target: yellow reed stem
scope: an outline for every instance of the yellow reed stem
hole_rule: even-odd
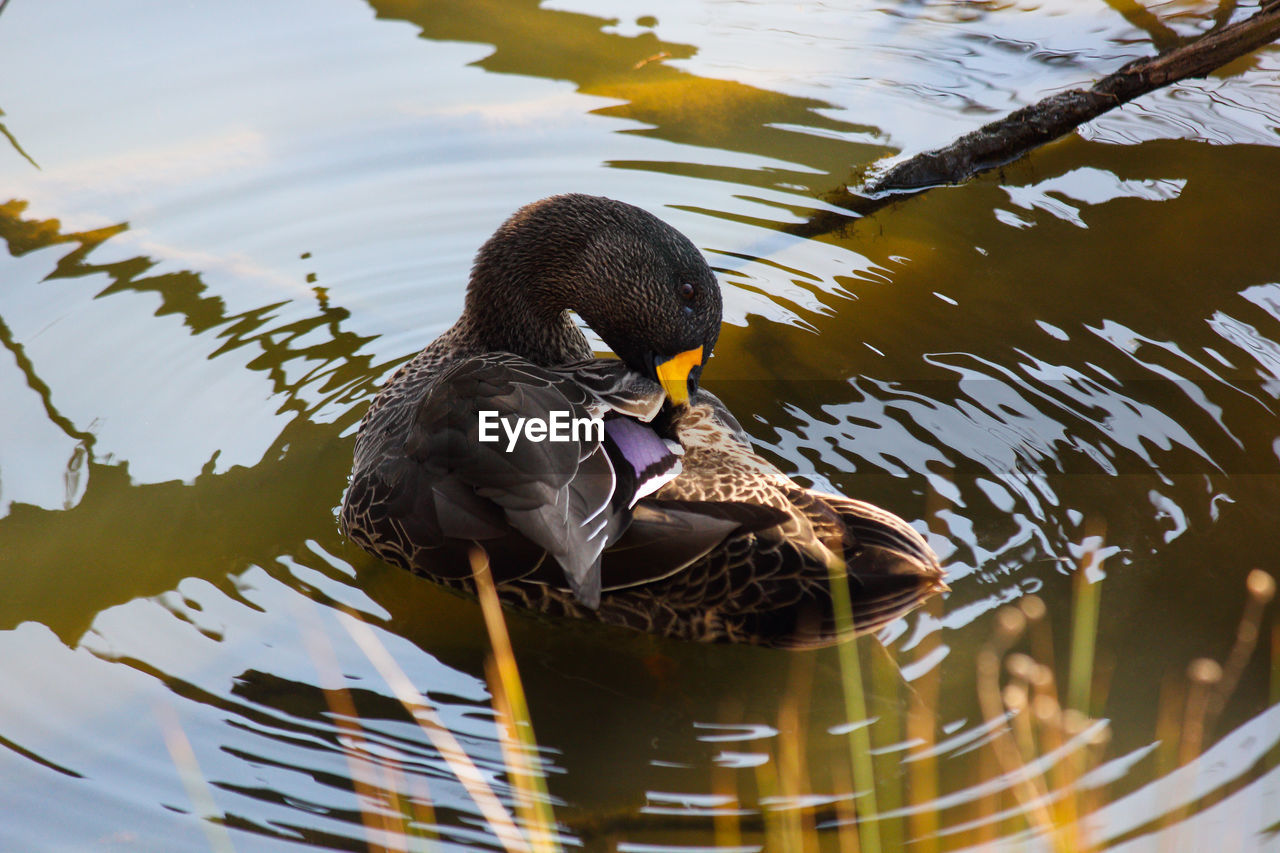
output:
[[[982,847],[994,845],[998,834],[999,827],[996,815],[1000,813],[1005,796],[1003,790],[993,788],[991,793],[978,797],[973,803],[971,824],[973,828],[967,833],[967,846]],[[1001,773],[1000,764],[996,756],[996,748],[979,750],[979,762],[978,777],[983,780],[992,780]]]
[[[1165,777],[1176,768],[1180,741],[1181,712],[1185,705],[1185,685],[1182,679],[1172,673],[1166,673],[1162,679],[1156,711],[1154,738],[1158,745],[1156,749],[1154,773],[1156,778]]]
[[[1237,630],[1235,642],[1223,666],[1222,676],[1210,695],[1205,717],[1205,733],[1211,733],[1215,722],[1233,693],[1257,643],[1266,606],[1274,597],[1276,585],[1271,575],[1259,569],[1253,569],[1246,578],[1247,600]]]
[[[1222,680],[1223,673],[1222,668],[1216,661],[1208,658],[1198,658],[1190,663],[1187,670],[1187,677],[1190,684],[1182,728],[1182,741],[1179,756],[1179,765],[1186,765],[1196,758],[1202,750],[1205,733],[1205,724],[1210,702],[1215,688]]]
[[[937,853],[939,846],[939,815],[935,805],[940,789],[937,756],[933,754],[937,738],[938,719],[937,714],[941,684],[941,663],[935,663],[907,690],[908,704],[905,727],[908,740],[919,744],[928,757],[915,759],[908,764],[907,775],[908,792],[906,799],[911,806],[907,829],[915,853]],[[931,478],[926,489],[925,514],[930,532],[946,538],[949,534],[943,513],[953,507],[952,503],[936,489]],[[917,660],[928,659],[934,660],[941,644],[940,630],[933,630],[920,640],[916,656]],[[923,608],[924,613],[940,623],[943,613],[943,597],[937,595],[929,597]]]
[[[796,803],[807,793],[805,781],[808,777],[805,754],[808,708],[807,699],[811,690],[813,654],[801,653],[792,657],[788,690],[778,710],[778,770],[780,787],[784,798]],[[787,834],[794,839],[793,848],[804,853],[810,853],[816,841],[812,810],[808,808],[788,808],[783,816]]]
[[[741,820],[738,813],[741,809],[741,798],[734,782],[733,770],[716,763],[712,770],[712,792],[725,800],[724,809],[717,808],[713,817],[713,825],[715,844],[716,848],[734,848],[742,846]]]
[[[757,788],[757,799],[763,825],[764,849],[781,853],[790,853],[790,839],[783,826],[778,811],[762,805],[764,800],[777,798],[779,791],[778,773],[776,768],[777,758],[774,753],[768,761],[756,766],[755,773]]]
[[[993,736],[990,745],[1002,772],[1014,780],[1012,787],[1027,819],[1034,829],[1048,839],[1055,838],[1052,818],[1042,801],[1042,779],[1027,777],[1020,748],[1015,743],[1015,735],[1008,723],[1008,709],[998,681],[1002,655],[1024,632],[1026,625],[1025,617],[1017,607],[1007,606],[996,612],[996,627],[992,639],[987,642],[976,658],[976,685],[979,704],[986,722],[990,725],[1003,725],[1002,731]]]
[[[229,833],[222,822],[225,818],[215,801],[191,745],[182,728],[176,712],[169,704],[157,704],[155,708],[166,746],[189,798],[197,811],[201,828],[211,849],[217,853],[232,853],[233,849]]]
[[[495,677],[490,680],[495,702],[504,705],[505,713],[517,742],[504,750],[509,758],[519,756],[515,763],[508,763],[517,788],[524,787],[530,806],[527,816],[529,832],[535,853],[557,850],[554,819],[531,720],[515,657],[486,555],[481,548],[472,548],[469,554],[478,597],[493,652],[492,661]],[[515,781],[517,776],[525,781]]]
[[[1280,619],[1272,623],[1270,638],[1270,677],[1269,706],[1280,704]],[[1272,768],[1280,764],[1280,757],[1275,750],[1271,750],[1267,767]]]
[[[1052,628],[1047,618],[1047,606],[1039,595],[1030,595],[1021,599],[1017,605],[1026,619],[1028,637],[1030,642],[1032,658],[1053,672],[1055,664],[1055,654]]]
[[[1029,762],[1034,756],[1055,752],[1062,747],[1065,739],[1062,709],[1058,701],[1057,687],[1053,672],[1048,666],[1031,657],[1020,655],[1009,655],[1006,659],[1007,668],[1013,673],[1015,660],[1020,660],[1019,673],[1027,688],[1026,725],[1031,730],[1026,737],[1033,745],[1034,752],[1024,754]],[[1044,779],[1043,789],[1066,793],[1048,806],[1055,826],[1055,845],[1060,849],[1074,849],[1079,840],[1075,838],[1075,824],[1077,815],[1074,793],[1075,780],[1083,773],[1075,753],[1064,757],[1050,767],[1051,779]],[[1043,627],[1043,620],[1033,620],[1037,607],[1020,606],[1021,611],[1028,619],[1028,632],[1034,648],[1036,644],[1037,627]]]
[[[908,818],[911,840],[917,853],[937,853],[938,845],[939,814],[930,804],[937,800],[939,789],[937,757],[932,754],[936,743],[937,719],[935,711],[940,693],[941,665],[934,665],[914,683],[914,698],[909,707],[906,717],[906,733],[909,741],[917,743],[928,756],[910,761],[907,766],[909,792],[908,801],[913,807]],[[932,657],[940,643],[938,632],[934,631],[922,640],[917,654],[918,658]],[[941,598],[934,595],[926,606],[927,611],[936,617],[941,615]]]
[[[1081,809],[1077,782],[1087,771],[1091,746],[1087,743],[1078,743],[1072,752],[1063,756],[1058,763],[1062,768],[1066,781],[1063,790],[1064,795],[1059,802],[1058,849],[1066,853],[1086,853],[1093,848],[1083,834],[1084,828],[1080,820]],[[1077,739],[1093,721],[1089,717],[1073,709],[1067,709],[1058,715],[1057,726],[1063,740],[1070,741]]]
[[[450,731],[439,718],[430,704],[418,691],[368,625],[351,613],[339,612],[336,617],[378,671],[393,693],[418,724],[476,804],[484,818],[508,853],[531,853],[530,848],[508,812],[493,792],[485,778]]]
[[[486,675],[492,697],[492,702],[498,721],[499,741],[511,781],[517,792],[516,810],[533,843],[535,850],[542,849],[542,843],[551,837],[538,809],[538,803],[545,794],[534,782],[535,774],[528,760],[528,756],[516,730],[516,722],[494,658],[490,656],[486,661]]]
[[[397,828],[390,823],[390,819],[371,808],[389,788],[383,791],[363,780],[358,760],[360,754],[368,755],[366,742],[355,705],[349,691],[342,685],[343,679],[336,655],[316,616],[314,603],[308,600],[309,608],[298,607],[300,622],[306,621],[302,631],[304,644],[319,676],[321,690],[337,728],[345,742],[340,742],[356,796],[360,804],[360,814],[365,829],[367,846],[372,853],[386,849],[376,841],[380,832],[390,839],[397,833]]]
[[[425,828],[435,826],[435,814],[429,791],[425,783],[414,777],[410,782],[413,790],[411,799],[413,820],[414,824],[424,828],[414,836],[423,839],[423,849],[429,851],[431,848],[430,839]]]
[[[1280,621],[1276,621],[1272,626],[1270,647],[1271,665],[1269,704],[1273,706],[1280,703]]]
[[[861,853],[856,826],[857,814],[853,804],[854,792],[848,769],[838,763],[832,767],[833,784],[837,791],[844,790],[848,792],[848,796],[839,798],[836,802],[835,807],[838,822],[837,831],[838,848],[841,853]]]
[[[387,853],[409,853],[409,842],[410,808],[400,794],[401,785],[403,781],[397,763],[385,758],[379,769],[382,782],[381,789],[387,809],[382,821],[385,833],[386,842],[383,846]]]

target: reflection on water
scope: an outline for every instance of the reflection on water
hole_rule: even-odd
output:
[[[0,146],[0,345],[0,690],[0,848],[209,849],[218,831],[237,849],[366,848],[371,815],[406,819],[445,849],[501,848],[473,801],[334,616],[359,612],[429,699],[502,800],[512,803],[485,676],[487,642],[475,604],[370,560],[341,540],[332,518],[348,474],[354,427],[380,380],[456,317],[471,253],[511,209],[565,189],[609,194],[651,209],[690,235],[721,273],[728,322],[705,380],[787,472],[916,518],[951,569],[953,593],[861,644],[869,719],[848,719],[832,650],[800,654],[668,643],[618,630],[511,615],[511,627],[562,833],[595,850],[761,849],[777,817],[811,820],[828,846],[867,797],[848,780],[848,731],[867,728],[885,848],[959,849],[999,838],[1013,850],[1029,843],[1014,778],[990,762],[1000,727],[984,720],[974,689],[976,665],[1004,603],[1043,598],[1058,679],[1066,681],[1074,580],[1091,552],[1103,559],[1092,717],[1108,719],[1106,751],[1074,787],[1097,800],[1087,832],[1122,847],[1251,849],[1273,842],[1280,733],[1273,615],[1199,759],[1178,766],[1187,662],[1229,654],[1252,567],[1275,570],[1280,464],[1280,265],[1275,196],[1262,176],[1280,173],[1274,48],[1219,76],[1145,98],[993,176],[887,207],[812,240],[783,234],[873,157],[938,144],[998,113],[1192,32],[1212,11],[1045,5],[797,7],[784,3],[604,5],[587,15],[568,5],[326,1],[243,8],[236,26],[186,7],[136,14],[77,3],[81,17],[52,14],[52,4],[9,4],[0,23],[6,91]],[[350,693],[364,736],[357,744],[327,696],[336,679]],[[1041,758],[1050,779],[1095,747],[1078,745]],[[190,743],[194,766],[174,759],[175,731]],[[331,645],[339,671],[326,672],[313,649]]]

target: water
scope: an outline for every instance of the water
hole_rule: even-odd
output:
[[[352,779],[394,791],[445,850],[499,847],[469,795],[335,617],[340,609],[362,614],[503,798],[510,795],[483,666],[489,646],[476,605],[369,559],[341,539],[334,523],[362,407],[393,368],[453,322],[473,250],[518,205],[558,191],[599,192],[649,208],[689,235],[721,273],[727,324],[706,377],[770,456],[798,478],[881,503],[918,522],[951,569],[951,594],[861,647],[884,833],[924,849],[960,849],[997,836],[1014,849],[1029,843],[1009,783],[992,763],[974,686],[976,661],[1002,604],[1039,594],[1065,681],[1074,578],[1091,545],[1100,545],[1099,706],[1111,738],[1083,790],[1101,791],[1091,835],[1125,849],[1276,849],[1280,724],[1272,616],[1199,761],[1177,770],[1166,725],[1192,658],[1228,656],[1253,567],[1275,571],[1280,490],[1280,244],[1276,240],[1280,52],[1270,48],[1218,75],[1153,94],[996,174],[888,207],[841,233],[799,240],[782,229],[828,207],[821,198],[877,157],[938,145],[992,117],[1203,29],[1216,8],[1199,2],[1149,7],[1158,20],[1087,4],[768,3],[292,2],[198,5],[11,0],[0,19],[0,226],[0,579],[0,850],[365,848],[367,835]],[[850,793],[844,709],[835,654],[694,646],[514,615],[509,620],[562,834],[592,849],[673,850],[729,844],[713,817],[740,813],[742,849],[760,848],[759,816],[786,817],[804,802],[832,821]],[[337,683],[350,689],[366,739],[355,747],[325,697]],[[799,744],[810,800],[767,791]],[[934,696],[930,721],[909,723],[915,699]],[[915,772],[934,756],[933,790]]]

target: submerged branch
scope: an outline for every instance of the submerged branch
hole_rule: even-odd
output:
[[[940,185],[959,183],[983,171],[1008,164],[1041,145],[1067,134],[1080,125],[1116,107],[1159,88],[1189,78],[1201,77],[1280,38],[1280,0],[1264,0],[1257,12],[1245,20],[1215,29],[1200,37],[1152,57],[1133,60],[1088,88],[1056,93],[967,134],[944,148],[917,154],[866,182],[856,194],[843,188],[827,200],[857,216],[865,216],[890,203]],[[825,211],[788,230],[801,236],[814,236],[847,225],[848,215]]]

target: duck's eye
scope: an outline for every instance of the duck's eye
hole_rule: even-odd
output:
[[[678,292],[681,297],[687,301],[692,300],[695,294],[695,289],[694,285],[688,282],[682,282],[678,288]]]

